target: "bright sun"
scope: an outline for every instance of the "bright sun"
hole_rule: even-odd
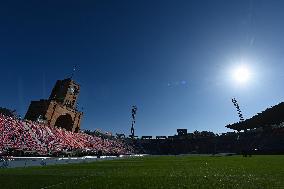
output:
[[[234,70],[233,68],[232,75],[233,79],[239,84],[243,84],[247,83],[250,79],[251,73],[249,68],[245,65],[241,65],[237,66]]]

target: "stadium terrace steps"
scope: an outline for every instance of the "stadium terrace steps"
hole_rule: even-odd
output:
[[[30,133],[33,138],[38,144],[38,145],[43,146],[43,145],[38,139],[35,135],[35,134],[29,126],[24,122],[23,121],[23,125],[25,129],[29,130]]]
[[[75,150],[79,150],[83,152],[89,151],[96,152],[101,151],[105,154],[128,154],[133,152],[135,150],[133,148],[122,141],[117,139],[105,139],[95,136],[89,135],[85,133],[75,133],[57,128],[33,122],[25,122],[21,120],[14,118],[5,116],[0,114],[0,155],[2,151],[7,151],[10,149],[16,149],[22,151],[31,151],[41,155],[46,155],[50,153],[67,152],[65,151],[71,152]]]

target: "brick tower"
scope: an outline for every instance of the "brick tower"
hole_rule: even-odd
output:
[[[71,78],[69,78],[62,80],[58,80],[55,85],[48,100],[42,99],[39,101],[32,101],[26,114],[25,119],[36,121],[40,120],[52,126],[64,128],[69,131],[78,132],[80,128],[80,124],[82,119],[83,113],[78,111],[76,108],[77,101],[80,89],[80,86],[74,82]]]

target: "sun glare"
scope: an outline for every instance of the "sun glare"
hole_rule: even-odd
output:
[[[234,68],[232,72],[232,76],[235,82],[237,82],[239,84],[245,84],[249,82],[251,74],[250,69],[245,65],[240,65],[235,68]]]

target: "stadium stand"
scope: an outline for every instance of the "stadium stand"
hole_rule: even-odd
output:
[[[121,140],[115,139],[103,138],[86,134],[87,133],[80,132],[76,133],[64,130],[65,129],[53,127],[38,123],[29,121],[25,121],[12,117],[8,117],[0,114],[0,151],[2,152],[13,151],[13,153],[17,152],[26,153],[28,152],[34,155],[43,155],[66,154],[70,154],[74,152],[86,153],[90,153],[95,154],[99,152],[108,155],[112,154],[113,155],[128,154],[132,152],[133,148]]]
[[[104,155],[115,155],[135,153],[146,154],[155,154],[160,155],[165,154],[185,154],[189,153],[210,154],[222,153],[275,154],[284,154],[284,123],[283,116],[284,103],[280,104],[261,113],[248,120],[236,124],[234,128],[240,128],[245,130],[242,132],[230,132],[219,134],[207,131],[195,131],[189,134],[186,129],[178,129],[176,135],[172,136],[157,136],[153,139],[152,136],[143,136],[140,138],[125,138],[121,135],[113,136],[107,132],[98,131],[72,132],[64,129],[30,121],[24,121],[16,117],[7,116],[0,113],[0,154],[5,152],[9,155],[26,156],[29,154],[33,155],[68,156],[95,155],[99,156]]]
[[[136,147],[140,147],[141,151],[140,153],[162,155],[173,154],[186,154],[191,153],[206,154],[229,153],[234,153],[241,154],[244,152],[254,154],[284,154],[284,127],[280,127],[279,124],[276,128],[276,125],[272,130],[252,129],[245,132],[230,132],[224,133],[217,135],[211,132],[205,131],[200,132],[196,131],[189,133],[181,135],[168,136],[167,138],[163,138],[156,137],[155,139],[147,140],[142,139],[137,141]]]
[[[243,121],[232,124],[227,125],[226,127],[232,129],[240,131],[242,130],[253,129],[262,127],[264,129],[270,129],[268,128],[274,125],[278,125],[284,122],[284,116],[283,118],[284,112],[284,102],[282,102],[265,110],[257,114],[251,118]]]

